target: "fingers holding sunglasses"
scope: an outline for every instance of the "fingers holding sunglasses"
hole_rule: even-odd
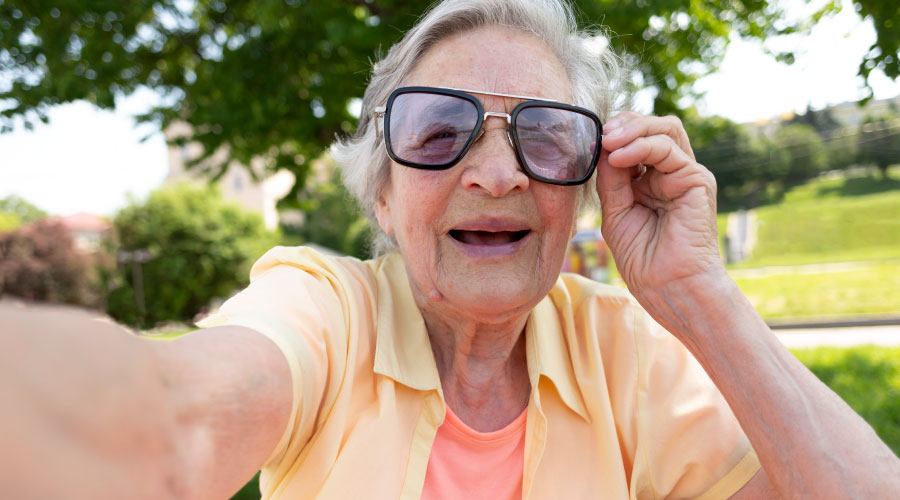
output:
[[[725,273],[718,256],[716,229],[715,181],[710,171],[696,162],[682,127],[676,121],[627,113],[622,119],[628,122],[621,126],[622,132],[603,137],[603,151],[598,162],[597,187],[603,214],[601,228],[624,279],[632,292],[658,321],[671,316],[671,311],[665,308],[666,300],[659,292],[687,282],[685,278],[704,277],[719,277]]]
[[[636,138],[632,141],[616,149],[612,149],[604,143],[604,148],[610,152],[609,159],[610,165],[617,168],[631,168],[641,165],[652,165],[657,170],[663,173],[672,173],[681,169],[695,165],[701,169],[692,156],[683,151],[668,135],[655,135],[653,136],[644,136]]]
[[[675,145],[673,140],[667,136],[658,135],[649,137],[640,137],[620,149],[609,153],[607,162],[610,167],[628,172],[636,190],[640,190],[663,202],[672,201],[681,197],[691,190],[698,188],[708,196],[713,198],[704,203],[710,203],[714,211],[715,180],[711,172]],[[653,166],[641,168],[644,165]]]
[[[639,137],[647,137],[661,135],[670,137],[674,143],[693,160],[694,156],[689,138],[681,122],[677,117],[671,116],[660,117],[643,115],[630,111],[626,111],[619,114],[603,127],[603,144],[606,149],[613,151],[631,142]]]

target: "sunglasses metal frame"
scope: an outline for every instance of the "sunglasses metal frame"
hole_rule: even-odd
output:
[[[596,114],[587,109],[553,100],[531,96],[497,93],[445,87],[431,87],[414,86],[398,88],[391,93],[385,106],[376,107],[374,111],[376,120],[383,119],[382,127],[386,150],[390,158],[399,164],[413,168],[429,170],[443,170],[448,169],[459,163],[474,143],[479,139],[483,132],[482,128],[485,120],[490,116],[505,118],[507,122],[507,135],[519,163],[528,177],[546,183],[558,185],[579,185],[587,181],[593,174],[601,150],[602,132],[602,123]],[[408,161],[396,155],[391,146],[389,125],[393,102],[398,96],[409,93],[426,93],[456,97],[472,103],[477,111],[477,120],[466,143],[453,160],[442,164],[430,165]],[[595,145],[589,169],[583,177],[573,180],[562,180],[549,178],[535,173],[528,165],[521,148],[515,124],[520,111],[534,107],[553,108],[575,112],[590,118],[596,125]],[[471,94],[485,95],[525,100],[515,106],[510,114],[497,112],[486,112],[478,99]]]

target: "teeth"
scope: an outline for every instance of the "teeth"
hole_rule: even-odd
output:
[[[500,245],[521,240],[528,232],[527,230],[521,231],[500,231],[496,232],[484,231],[471,231],[453,230],[449,234],[456,239],[464,243],[476,245]]]

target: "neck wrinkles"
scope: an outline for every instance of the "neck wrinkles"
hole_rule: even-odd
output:
[[[488,431],[503,427],[519,415],[527,402],[531,384],[528,378],[524,332],[528,314],[519,315],[505,322],[494,324],[479,323],[474,321],[451,321],[423,307],[422,311],[446,402],[467,425],[479,431]]]

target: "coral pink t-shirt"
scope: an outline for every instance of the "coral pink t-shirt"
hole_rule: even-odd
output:
[[[421,500],[475,500],[479,499],[502,500],[521,499],[527,410],[522,412],[516,419],[502,429],[488,432],[478,432],[461,421],[448,406],[444,422],[437,430],[428,463]]]

